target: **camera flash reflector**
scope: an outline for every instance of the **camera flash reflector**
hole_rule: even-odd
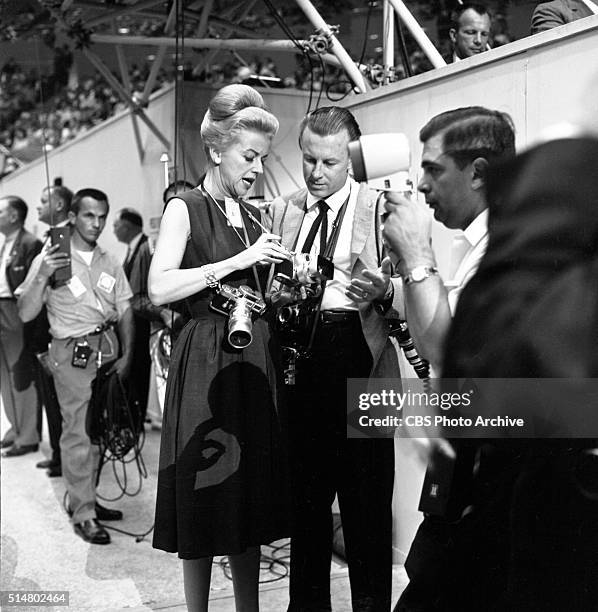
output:
[[[406,135],[402,133],[367,134],[348,144],[354,177],[357,182],[367,181],[371,188],[380,190],[405,191],[411,191],[411,185],[409,181],[410,155],[409,142]]]

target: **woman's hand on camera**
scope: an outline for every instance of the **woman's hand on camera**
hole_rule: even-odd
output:
[[[254,244],[238,255],[239,269],[244,269],[254,265],[266,265],[274,263],[278,263],[291,258],[290,252],[280,244],[280,236],[269,233],[263,233]]]

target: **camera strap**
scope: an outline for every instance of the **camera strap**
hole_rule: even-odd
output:
[[[202,183],[201,190],[205,197],[210,196],[209,197],[226,219],[243,245],[247,249],[251,245],[247,231],[245,219],[241,213],[243,237],[239,232],[225,211],[220,204],[205,187]],[[252,268],[257,290],[258,290],[263,299],[264,295],[255,264]],[[240,209],[246,213],[251,219],[256,220],[248,210],[245,205],[240,205]],[[212,259],[215,259],[213,249],[213,245],[212,244]],[[261,223],[257,223],[261,228],[263,233],[264,229]],[[215,232],[211,232],[212,239]]]

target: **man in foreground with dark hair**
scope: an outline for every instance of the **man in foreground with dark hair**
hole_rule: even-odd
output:
[[[71,256],[60,252],[57,244],[41,254],[33,261],[34,277],[18,299],[19,314],[24,321],[33,320],[46,303],[52,339],[49,355],[49,363],[54,379],[63,419],[63,429],[60,441],[63,473],[69,498],[69,511],[76,534],[86,541],[95,544],[109,544],[110,535],[97,520],[118,520],[123,517],[121,512],[103,507],[96,502],[95,481],[99,458],[97,446],[92,444],[86,430],[86,422],[93,382],[100,364],[114,361],[112,368],[122,379],[127,377],[132,356],[133,328],[130,304],[131,291],[120,263],[96,244],[105,225],[109,207],[106,195],[97,189],[82,189],[74,195],[69,216],[73,229],[71,240]],[[52,282],[53,272],[71,263],[71,279],[65,284]],[[118,326],[118,337],[113,329]],[[119,346],[123,347],[119,358]]]
[[[4,236],[4,241],[0,250],[0,379],[3,405],[10,428],[5,434],[1,444],[1,448],[8,448],[2,455],[8,457],[20,456],[38,450],[37,412],[38,396],[34,383],[35,373],[35,357],[27,344],[26,331],[18,315],[15,291],[26,275],[35,257],[40,251],[42,244],[34,235],[23,228],[28,210],[26,203],[17,196],[0,197],[0,231]]]
[[[327,255],[333,264],[320,301],[308,318],[315,329],[310,349],[311,357],[297,360],[296,385],[288,387],[291,466],[294,504],[291,547],[290,596],[289,612],[331,610],[330,571],[332,548],[332,503],[338,496],[351,588],[352,607],[355,612],[385,612],[390,608],[392,567],[392,520],[391,505],[394,475],[393,439],[347,439],[346,378],[390,377],[399,375],[398,357],[389,336],[389,325],[383,314],[390,308],[394,291],[390,276],[390,260],[381,262],[377,256],[377,240],[380,221],[376,209],[376,193],[357,183],[350,177],[348,143],[360,137],[359,126],[350,111],[339,107],[322,107],[306,116],[298,129],[306,188],[285,198],[276,198],[271,206],[274,233],[282,236],[283,246],[312,256]],[[304,339],[308,346],[311,326]]]
[[[456,62],[481,53],[487,50],[490,37],[492,24],[490,14],[484,5],[475,3],[467,3],[458,6],[453,15],[453,25],[449,31],[449,35],[453,49],[452,62]]]
[[[421,165],[424,173],[417,188],[425,195],[426,203],[433,209],[435,219],[450,229],[463,230],[454,240],[448,282],[444,283],[439,274],[430,239],[431,226],[428,213],[421,203],[390,192],[386,194],[388,215],[384,223],[384,237],[398,261],[397,270],[403,279],[406,319],[420,354],[430,362],[436,375],[442,372],[446,340],[461,292],[474,274],[487,247],[487,174],[489,165],[504,157],[512,157],[516,151],[512,119],[504,113],[480,107],[466,107],[442,113],[431,119],[420,131],[420,139],[424,145]],[[472,511],[473,501],[466,497],[457,508],[426,516],[417,533],[405,565],[410,582],[398,602],[395,612],[435,611],[456,612],[491,610],[494,596],[502,578],[486,555],[479,531],[490,534],[487,541],[503,535],[489,513]],[[462,468],[466,482],[471,479],[474,465],[470,460],[476,451],[475,444],[465,440],[455,440],[450,444],[433,446],[431,469],[438,469],[448,449],[450,461],[455,459],[455,473],[460,474]],[[475,576],[465,582],[467,575]]]
[[[501,448],[514,450],[509,456],[503,452],[493,481],[476,477],[477,493],[495,513],[502,538],[490,553],[501,575],[499,584],[503,589],[493,609],[520,611],[598,611],[598,421],[595,401],[598,372],[598,286],[595,281],[598,268],[598,219],[595,213],[598,188],[598,118],[589,101],[598,99],[598,75],[580,97],[580,106],[568,108],[561,118],[569,122],[552,127],[542,136],[551,138],[494,168],[488,179],[490,234],[488,250],[477,272],[463,292],[446,347],[444,372],[447,377],[512,379],[517,385],[500,383],[492,395],[493,414],[514,414],[524,417],[538,439],[500,439]],[[481,532],[480,544],[487,545],[488,532]]]

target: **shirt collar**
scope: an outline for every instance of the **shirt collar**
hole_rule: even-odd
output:
[[[324,199],[333,213],[337,213],[349,196],[351,191],[351,187],[352,181],[350,176],[347,176],[347,180],[341,189]],[[308,192],[306,203],[308,213],[322,198],[317,197]]]
[[[18,235],[21,230],[21,228],[17,229],[11,233],[5,236],[5,244],[8,244],[15,241]]]
[[[487,233],[488,219],[488,209],[486,208],[476,216],[476,218],[463,230],[463,234],[467,241],[474,247]]]
[[[129,253],[132,254],[135,250],[141,239],[143,235],[143,232],[139,232],[128,244]]]
[[[102,257],[107,253],[105,249],[103,249],[98,243],[91,252],[93,253],[92,260],[96,258]],[[72,252],[76,253],[77,257],[82,261],[83,261],[82,257],[79,254],[79,250],[73,247]]]

